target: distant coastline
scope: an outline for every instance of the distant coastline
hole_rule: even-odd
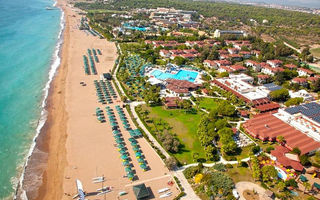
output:
[[[272,8],[287,10],[302,12],[306,12],[307,13],[320,15],[320,2],[303,2],[303,4],[297,1],[291,1],[286,4],[281,4],[281,2],[274,0],[199,0],[202,1],[223,2],[236,3],[244,5],[249,5],[265,7]]]

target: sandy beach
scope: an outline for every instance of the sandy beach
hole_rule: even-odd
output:
[[[136,199],[131,186],[144,183],[151,193],[151,199],[159,199],[158,189],[169,187],[172,195],[166,199],[173,199],[180,192],[175,184],[169,185],[173,178],[161,159],[144,138],[137,139],[138,143],[150,169],[145,172],[141,169],[129,142],[129,132],[123,128],[120,118],[115,109],[116,104],[122,107],[121,97],[114,99],[112,104],[104,105],[98,102],[94,80],[100,80],[100,74],[111,71],[117,58],[117,51],[115,43],[101,39],[78,29],[81,17],[74,8],[66,4],[65,0],[60,0],[59,4],[64,10],[66,22],[62,52],[62,62],[52,86],[48,102],[48,118],[41,141],[41,149],[47,153],[47,163],[43,165],[45,170],[39,191],[35,189],[26,192],[29,199],[71,199],[77,193],[75,180],[79,179],[82,183],[86,193],[95,193],[102,183],[96,184],[92,182],[92,178],[103,175],[106,179],[102,186],[112,186],[112,191],[102,196],[89,195],[85,199]],[[112,129],[108,120],[104,123],[100,123],[95,115],[96,107],[100,107],[103,111],[107,105],[113,109],[130,156],[136,178],[132,181],[125,177],[126,173],[112,134]],[[102,55],[98,55],[99,63],[96,63],[97,75],[85,75],[83,64],[83,55],[87,54],[87,48],[101,49]],[[126,110],[124,110],[132,129],[136,129]],[[129,194],[122,196],[118,195],[121,190]],[[87,86],[82,86],[79,82],[84,82]]]

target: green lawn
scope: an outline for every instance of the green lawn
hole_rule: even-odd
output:
[[[311,52],[313,56],[318,57],[320,57],[320,48],[313,48],[315,49],[310,49],[310,53]]]
[[[237,167],[237,165],[233,165],[233,168],[229,169],[228,169],[226,173],[233,179],[234,183],[240,182],[241,181],[245,181],[254,182],[254,181],[252,177],[252,173],[250,168],[241,167]]]
[[[202,108],[203,108],[209,111],[211,109],[213,109],[217,107],[219,102],[223,101],[225,100],[214,98],[199,98],[199,107]]]
[[[199,153],[199,158],[204,158],[205,156],[204,150],[199,141],[197,135],[197,130],[201,117],[201,113],[195,114],[191,114],[187,113],[182,110],[174,109],[166,109],[162,106],[150,107],[143,105],[141,109],[150,111],[149,118],[153,118],[165,120],[172,128],[172,132],[176,134],[183,146],[184,146],[180,152],[174,155],[182,164],[187,163],[193,163],[192,153],[195,152]],[[147,125],[152,126],[152,123]]]

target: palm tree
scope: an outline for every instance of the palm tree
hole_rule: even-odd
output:
[[[302,183],[304,187],[304,194],[306,190],[310,190],[311,186],[312,185],[308,182],[304,182]]]
[[[284,142],[285,144],[285,138],[283,136],[279,135],[278,137],[277,135],[277,140],[282,146]]]

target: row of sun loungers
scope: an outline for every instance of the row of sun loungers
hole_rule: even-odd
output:
[[[116,143],[117,143],[117,147],[120,154],[120,158],[122,159],[122,164],[125,168],[126,176],[131,180],[133,180],[135,176],[135,173],[133,169],[132,168],[133,166],[131,162],[130,164],[130,157],[128,152],[127,151],[126,145],[121,132],[118,130],[118,126],[113,109],[108,106],[107,105],[106,110],[107,114],[109,118],[109,121],[112,127],[112,133]]]
[[[140,166],[145,172],[148,168],[148,167],[145,160],[144,161],[144,156],[142,155],[142,151],[141,151],[137,141],[134,136],[133,138],[132,135],[133,135],[137,137],[143,136],[142,135],[139,129],[133,130],[130,127],[130,125],[126,118],[125,114],[122,108],[118,105],[115,106],[115,107],[118,113],[123,124],[125,129],[128,130],[131,136],[131,138],[129,138],[130,143],[134,152],[135,152],[135,155],[138,160]]]
[[[112,96],[115,99],[117,99],[117,95],[114,90],[111,84],[112,83],[108,81],[107,83],[102,80],[99,81],[95,80],[94,79],[94,83],[96,90],[96,94],[98,98],[98,101],[103,104],[109,103],[109,104],[113,103]]]

